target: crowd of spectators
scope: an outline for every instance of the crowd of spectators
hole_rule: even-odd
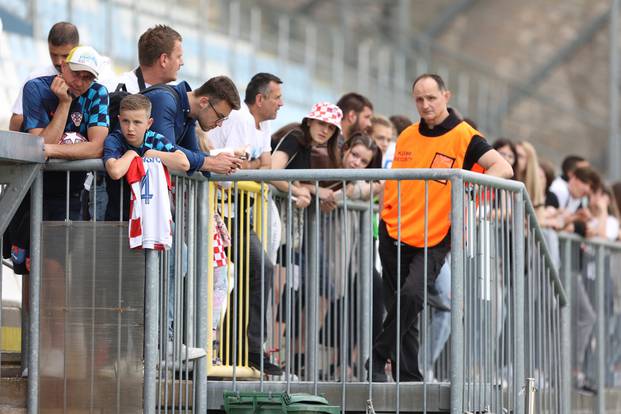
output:
[[[158,25],[148,29],[138,40],[139,67],[114,78],[99,76],[101,57],[92,47],[79,45],[78,29],[70,23],[60,22],[49,31],[48,43],[52,65],[36,70],[22,88],[14,106],[10,129],[44,137],[46,158],[71,159],[103,158],[107,174],[88,178],[82,173],[71,173],[68,210],[64,173],[45,172],[43,206],[44,220],[84,219],[89,218],[115,220],[129,214],[118,210],[118,183],[135,157],[156,156],[173,171],[231,174],[241,169],[389,168],[412,165],[398,146],[420,138],[405,115],[382,116],[376,113],[370,99],[356,92],[346,93],[336,103],[316,102],[305,117],[273,132],[270,124],[286,101],[286,86],[276,74],[258,73],[249,80],[242,103],[236,85],[226,76],[215,76],[196,89],[176,77],[183,63],[183,38],[172,27]],[[470,169],[479,163],[486,173],[524,182],[542,228],[576,233],[585,238],[620,239],[619,206],[621,183],[610,185],[582,156],[566,156],[558,177],[553,164],[539,157],[532,143],[506,138],[484,139],[471,120],[465,120],[448,106],[450,93],[438,75],[423,75],[414,82],[413,91],[420,118],[420,136],[437,137],[457,134],[463,148],[451,156],[432,152],[429,165],[443,168],[454,166]],[[374,237],[379,240],[382,272],[374,271],[374,336],[376,340],[370,370],[375,381],[385,380],[384,364],[393,359],[397,311],[401,313],[402,333],[412,329],[422,306],[420,295],[423,283],[406,282],[402,290],[401,310],[396,308],[395,263],[386,260],[394,249],[394,190],[386,182],[351,182],[342,187],[329,183],[318,185],[302,182],[275,181],[271,184],[283,193],[291,193],[296,209],[308,208],[316,197],[323,213],[334,211],[341,199],[366,200],[373,195],[381,206],[382,219]],[[278,246],[268,248],[267,260],[262,260],[263,248],[257,234],[250,233],[250,293],[248,333],[249,364],[272,375],[281,375],[282,369],[263,353],[261,326],[267,322],[260,311],[268,306],[267,295],[261,300],[260,289],[262,274],[267,292],[273,291],[277,303],[284,286],[274,282],[285,265],[276,261]],[[434,301],[439,332],[429,354],[428,366],[432,366],[447,339],[450,330],[447,299],[450,294],[447,224],[429,248],[432,263],[430,301]],[[14,220],[3,239],[17,270],[28,273],[27,222]],[[418,332],[414,329],[403,342],[401,360],[401,381],[422,379],[418,364]],[[421,223],[412,217],[412,228],[403,233],[404,252],[414,263],[408,280],[416,281],[422,265],[422,248],[413,229]],[[410,197],[421,197],[419,186],[403,196],[419,207]],[[242,211],[228,211],[234,229]],[[205,353],[188,346],[188,357],[197,358]],[[582,337],[591,337],[588,320]],[[330,304],[321,304],[322,319]],[[25,216],[27,208],[23,205],[17,215]],[[277,213],[273,225],[281,228]],[[586,351],[587,342],[578,345]]]

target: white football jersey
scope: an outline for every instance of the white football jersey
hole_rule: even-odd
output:
[[[171,187],[169,173],[159,158],[143,158],[135,157],[132,162],[126,176],[127,181],[131,189],[131,196],[129,230],[129,238],[130,248],[138,248],[164,250],[170,249],[172,242],[172,218],[169,191]]]

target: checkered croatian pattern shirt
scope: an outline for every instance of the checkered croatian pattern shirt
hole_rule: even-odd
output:
[[[108,91],[103,85],[93,82],[87,92],[72,101],[64,132],[77,132],[88,139],[87,129],[94,126],[109,127],[108,105],[109,101]],[[25,85],[23,91],[23,99],[24,121],[23,128],[24,132],[37,128],[45,128],[51,121],[58,105],[58,99],[50,88],[55,76],[45,76],[30,80]]]
[[[138,153],[141,155],[149,149],[165,152],[176,152],[176,147],[161,134],[158,133],[151,130],[148,130],[145,135],[144,142],[141,148],[142,153]]]
[[[79,125],[81,135],[86,136],[87,129],[94,126],[102,126],[109,127],[108,105],[109,101],[108,93],[105,87],[97,83],[93,83],[87,92],[79,97],[78,97],[76,106],[76,101],[73,102],[66,128],[65,129],[71,128],[73,114],[81,110],[83,119],[87,120]],[[76,111],[74,113],[74,106]]]
[[[111,158],[117,159],[130,149],[136,151],[137,154],[142,157],[147,150],[151,149],[166,152],[175,152],[178,148],[162,135],[149,129],[145,134],[145,137],[142,145],[138,148],[129,145],[123,136],[120,130],[116,130],[109,134],[104,143],[103,161],[104,165]]]

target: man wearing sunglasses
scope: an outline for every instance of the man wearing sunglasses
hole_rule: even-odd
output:
[[[156,88],[142,93],[152,102],[152,130],[163,135],[183,151],[190,162],[190,173],[197,171],[204,171],[222,174],[231,174],[241,167],[241,159],[235,155],[228,153],[223,153],[213,156],[204,153],[199,147],[195,129],[197,123],[204,132],[221,125],[233,109],[240,109],[239,93],[231,79],[225,76],[218,76],[210,79],[197,89],[192,90],[187,82],[183,81],[176,85],[169,87]]]

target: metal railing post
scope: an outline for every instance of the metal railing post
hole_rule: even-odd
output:
[[[536,394],[535,378],[527,378],[526,381],[525,403],[526,407],[526,414],[535,414],[536,410],[535,405],[535,392]]]
[[[31,264],[29,280],[30,284],[30,318],[29,335],[30,339],[29,344],[28,367],[29,371],[28,380],[28,414],[38,414],[39,374],[39,345],[40,299],[41,271],[41,234],[42,212],[43,179],[42,172],[39,172],[31,187],[30,212],[31,227],[30,228],[30,246]]]
[[[451,333],[450,342],[452,351],[450,359],[451,369],[450,377],[451,381],[451,414],[459,414],[463,412],[464,368],[464,362],[461,351],[464,345],[463,307],[464,303],[464,276],[463,259],[464,239],[463,228],[464,222],[463,218],[464,206],[464,182],[462,177],[456,177],[452,179],[451,198],[452,207],[451,212],[451,307]]]
[[[561,380],[562,380],[561,389],[562,394],[561,401],[562,405],[561,412],[567,413],[571,413],[571,371],[572,348],[571,343],[571,305],[573,302],[572,275],[571,266],[571,249],[572,241],[565,239],[561,239],[561,266],[562,274],[561,279],[564,285],[566,294],[567,302],[561,309],[561,347],[562,351]]]
[[[372,305],[369,301],[369,295],[365,293],[373,290],[373,269],[363,263],[360,267],[360,284],[359,288],[361,293],[359,296],[360,304],[358,320],[362,321],[359,343],[359,357],[358,366],[362,368],[369,357],[369,353],[372,333],[372,324],[367,323],[371,321]],[[371,223],[372,210],[368,209],[360,213],[360,257],[365,261],[374,254],[372,246],[373,242],[371,230],[365,224]]]
[[[315,299],[319,294],[319,284],[317,281],[319,278],[318,262],[314,259],[319,256],[318,246],[319,230],[317,223],[319,219],[317,211],[309,206],[308,213],[309,221],[308,225],[309,231],[308,243],[309,255],[309,271],[307,279],[307,284],[309,292],[308,309],[310,317],[309,317],[307,334],[311,344],[315,344],[318,339],[318,323],[319,313],[318,304]],[[317,358],[317,347],[313,345],[308,346],[306,377],[308,381],[315,381]]]
[[[597,318],[596,332],[597,344],[596,348],[597,364],[597,387],[597,414],[606,414],[605,388],[606,370],[606,357],[605,353],[606,327],[605,300],[605,284],[606,286],[604,267],[604,254],[605,246],[598,244],[596,256],[596,305],[595,303]]]
[[[198,252],[197,250],[196,287],[196,316],[197,332],[196,339],[198,346],[206,348],[213,346],[207,342],[208,332],[208,308],[207,297],[209,287],[207,281],[207,274],[209,265],[208,258],[209,257],[208,250],[209,226],[210,221],[208,204],[209,202],[208,192],[209,194],[208,182],[205,181],[198,183],[198,211],[197,242]],[[201,358],[195,361],[196,367],[196,386],[195,409],[197,413],[203,413],[207,412],[207,363],[206,358]]]
[[[159,267],[158,252],[151,249],[145,250],[146,258],[145,291],[145,299],[144,312],[145,316],[144,349],[144,413],[155,413],[156,403],[156,369],[158,354],[158,331]]]
[[[513,282],[514,282],[515,296],[514,329],[514,345],[515,355],[514,368],[513,389],[516,414],[520,414],[524,413],[524,400],[521,396],[523,388],[525,385],[525,341],[524,331],[525,305],[525,265],[524,261],[525,249],[525,241],[524,228],[525,224],[524,199],[524,190],[515,194],[515,204],[513,214],[513,228],[515,252],[516,261]]]

